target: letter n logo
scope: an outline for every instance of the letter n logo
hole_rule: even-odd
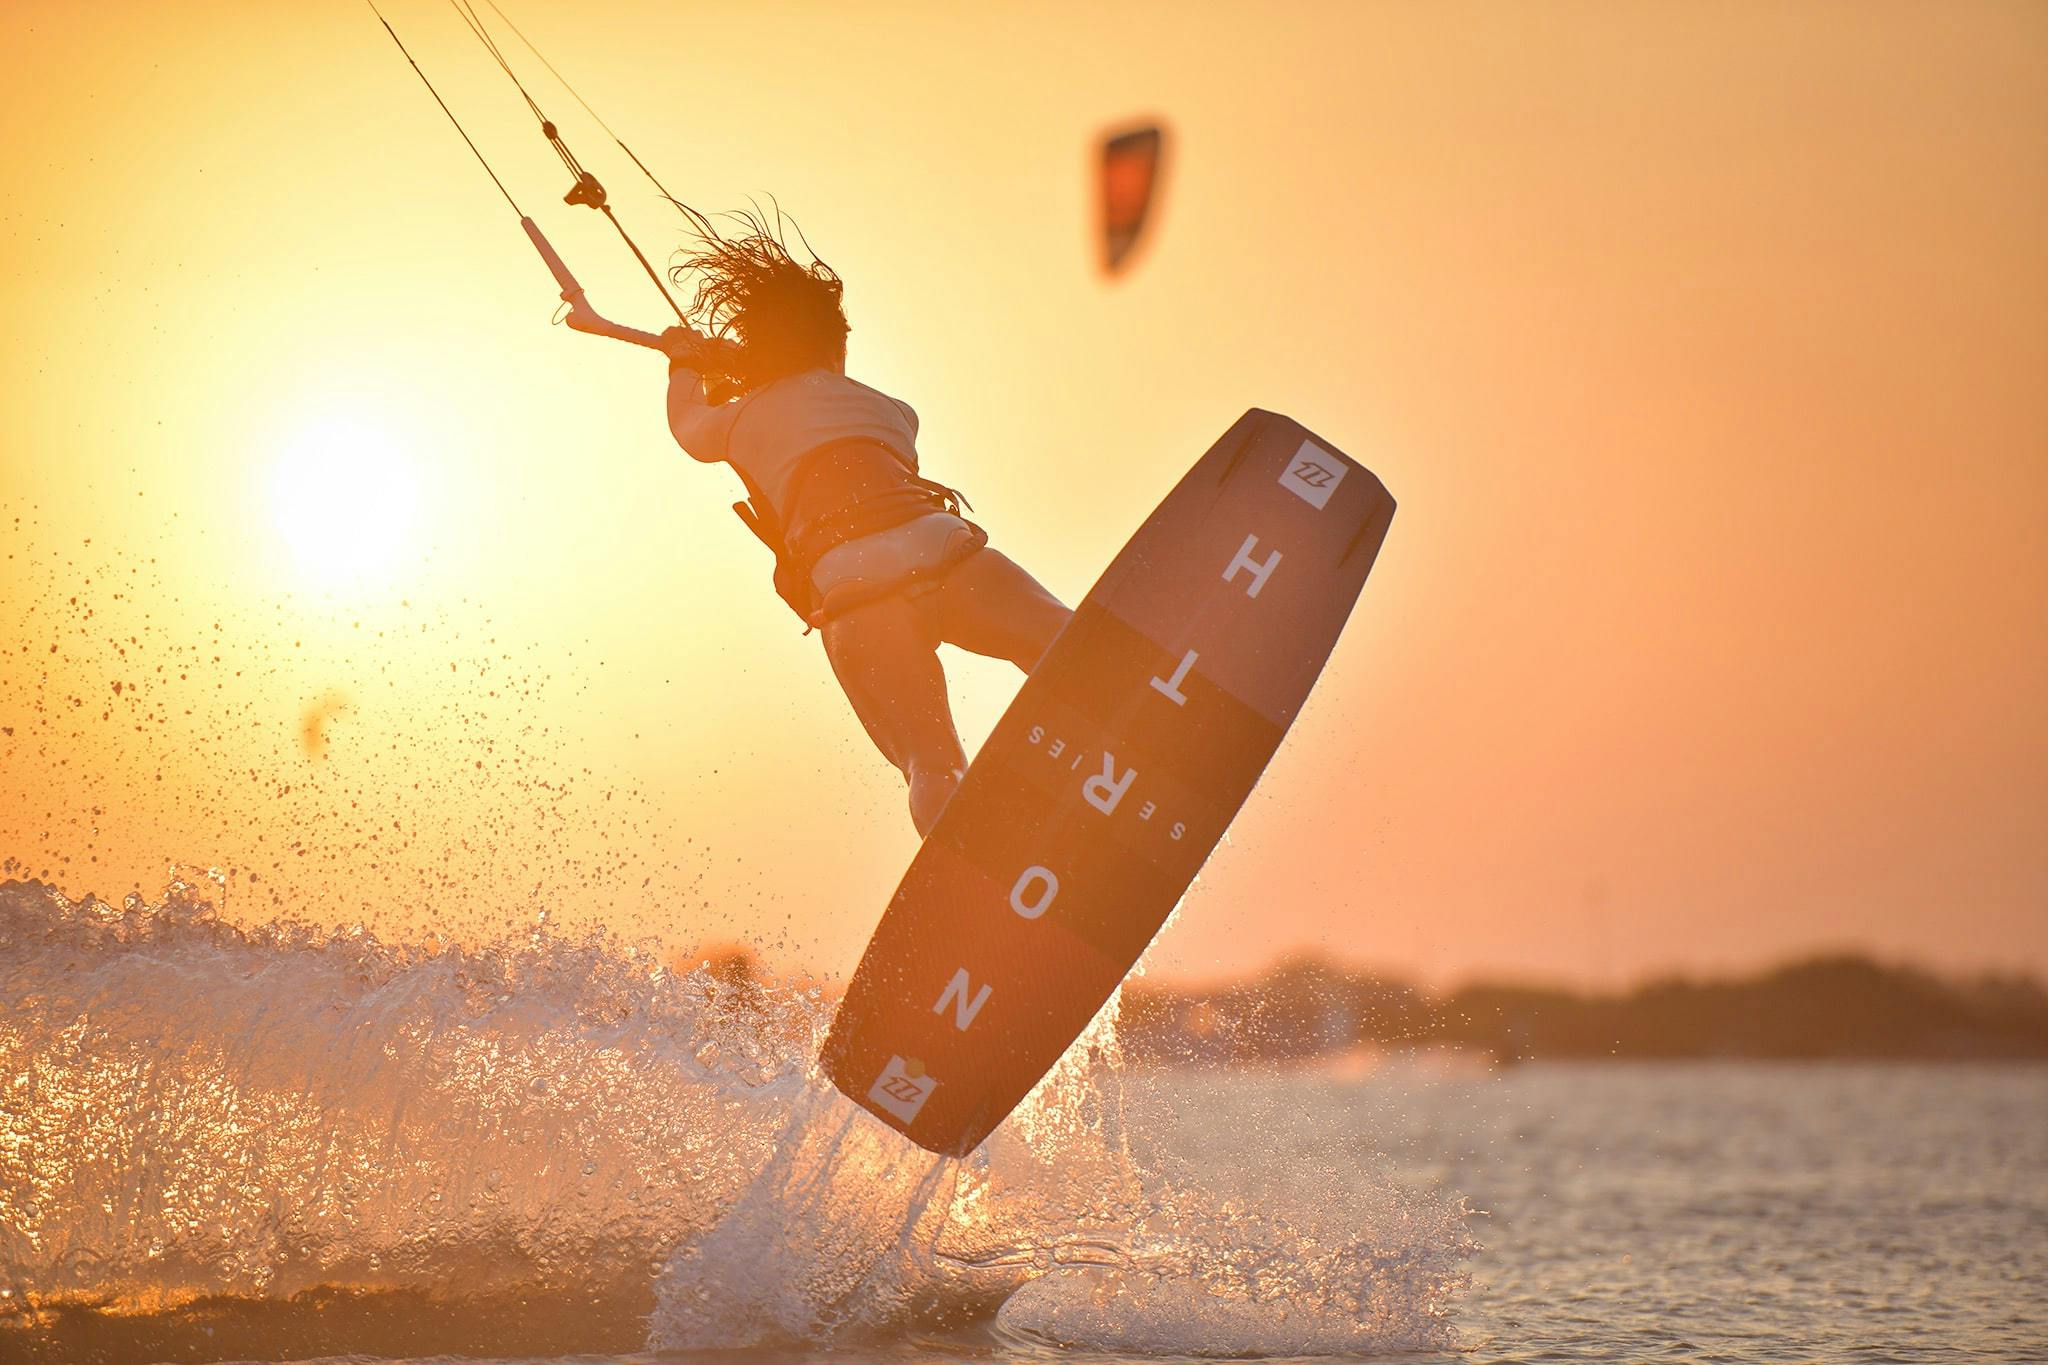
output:
[[[969,1028],[992,992],[992,986],[984,982],[975,992],[967,970],[963,968],[957,970],[934,1004],[932,1012],[943,1016],[950,1004],[953,1008],[955,1029],[964,1032]]]

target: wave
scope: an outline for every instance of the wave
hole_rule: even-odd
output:
[[[174,885],[160,901],[73,902],[38,882],[3,882],[0,892],[0,1332],[61,1359],[67,1340],[167,1357],[206,1349],[248,1355],[507,1349],[567,1351],[804,1346],[961,1331],[1025,1342],[1161,1353],[1281,1354],[1443,1346],[1468,1241],[1457,1201],[1329,1172],[1299,1171],[1288,1200],[1209,1188],[1200,1165],[1159,1153],[1130,1131],[1113,1004],[1012,1121],[970,1159],[937,1158],[909,1145],[832,1091],[813,1064],[834,1003],[815,987],[669,970],[651,950],[595,932],[573,938],[545,928],[487,945],[406,944],[288,921],[238,928],[219,919],[200,885]]]

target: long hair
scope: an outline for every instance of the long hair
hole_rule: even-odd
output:
[[[709,335],[737,343],[737,349],[711,361],[706,376],[742,393],[787,376],[840,362],[849,330],[842,306],[843,286],[839,276],[813,253],[798,228],[796,236],[810,262],[799,261],[786,244],[780,229],[788,221],[778,208],[772,221],[758,211],[723,214],[739,225],[738,232],[722,233],[710,217],[678,203],[693,226],[695,241],[683,248],[669,274],[678,287],[693,280],[695,292],[687,312],[690,324]]]

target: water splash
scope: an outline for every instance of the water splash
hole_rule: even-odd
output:
[[[784,1345],[871,1339],[911,1327],[928,1330],[990,1315],[1018,1287],[1082,1246],[1115,1241],[1144,1199],[1143,1182],[1121,1138],[1121,1102],[1112,1005],[1003,1129],[967,1160],[943,1158],[914,1147],[812,1075],[809,1091],[790,1115],[774,1157],[715,1226],[687,1240],[663,1272],[649,1343],[658,1349]]]
[[[0,1128],[0,1280],[40,1296],[82,1295],[117,1306],[147,1305],[205,1294],[274,1297],[326,1283],[467,1293],[515,1284],[557,1291],[645,1267],[690,1222],[706,1219],[765,1163],[776,1116],[800,1082],[820,1005],[814,996],[766,991],[738,1019],[705,978],[671,973],[629,946],[532,934],[526,942],[438,951],[284,923],[245,933],[220,922],[204,901],[73,903],[31,882],[0,885],[0,1068],[9,1090]]]
[[[1447,1305],[1466,1281],[1459,1264],[1472,1248],[1455,1204],[1421,1210],[1412,1194],[1359,1189],[1334,1207],[1312,1208],[1300,1199],[1293,1214],[1277,1215],[1268,1206],[1189,1192],[1144,1217],[1109,1255],[1062,1258],[1062,1264],[1024,1285],[1002,1305],[996,1322],[1002,1334],[1032,1344],[1146,1355],[1233,1357],[1366,1355],[1445,1348],[1452,1343]]]
[[[175,886],[161,902],[72,902],[36,882],[0,883],[0,1332],[69,1309],[107,1318],[209,1312],[211,1324],[258,1321],[260,1308],[342,1295],[468,1312],[448,1349],[480,1342],[500,1304],[525,1304],[572,1349],[837,1345],[959,1328],[1023,1340],[1139,1351],[1307,1351],[1442,1342],[1464,1236],[1450,1201],[1380,1188],[1324,1204],[1321,1219],[1275,1215],[1273,1202],[1205,1191],[1200,1170],[1145,1151],[1129,1130],[1112,1008],[994,1140],[962,1162],[914,1149],[829,1089],[812,1064],[832,1005],[815,989],[771,984],[739,991],[710,972],[675,973],[645,949],[595,932],[574,938],[543,928],[490,945],[399,944],[285,921],[245,930],[217,918],[203,880]],[[312,1338],[328,1354],[369,1338],[336,1339],[331,1313]],[[287,1354],[281,1337],[242,1348]]]

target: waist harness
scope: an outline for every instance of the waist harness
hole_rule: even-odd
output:
[[[786,514],[780,514],[757,484],[734,464],[747,489],[749,500],[733,504],[736,514],[775,556],[774,585],[778,594],[810,629],[855,602],[821,602],[811,575],[820,557],[836,546],[895,527],[933,512],[959,513],[972,508],[956,490],[918,476],[903,457],[883,443],[865,438],[850,438],[821,445],[801,458],[791,476]],[[902,585],[889,584],[859,595],[859,601],[871,600]],[[985,534],[975,527],[974,550],[986,541]]]

